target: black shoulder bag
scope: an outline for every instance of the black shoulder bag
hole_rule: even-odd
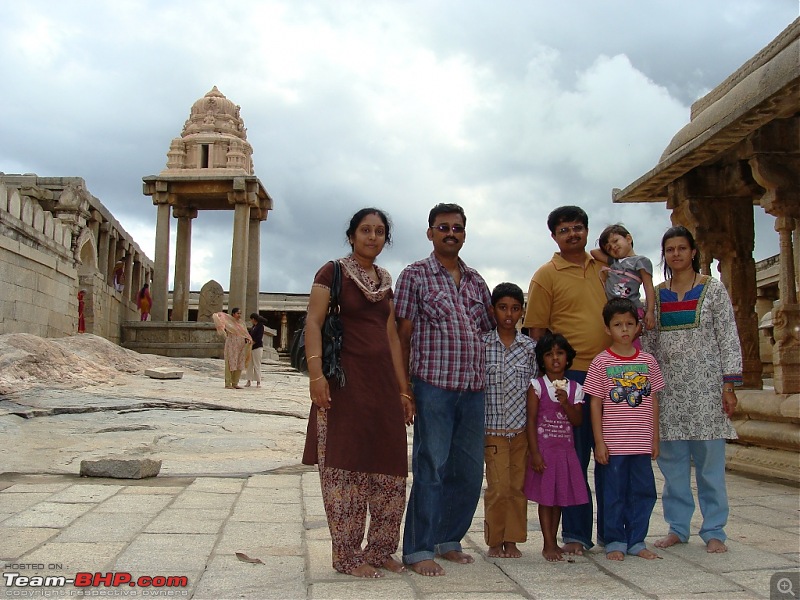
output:
[[[341,364],[341,354],[343,339],[343,329],[339,314],[340,310],[339,298],[341,290],[341,269],[338,261],[332,261],[334,266],[334,274],[331,286],[328,310],[322,329],[322,373],[328,379],[334,379],[340,387],[344,387],[346,380],[344,371]],[[290,357],[291,365],[300,372],[308,373],[308,367],[305,352],[305,324],[306,318],[304,315],[295,331],[290,348]]]

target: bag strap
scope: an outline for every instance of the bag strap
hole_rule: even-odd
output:
[[[340,309],[339,298],[341,290],[341,268],[338,260],[332,261],[334,269],[333,279],[330,290],[330,298],[328,310],[328,314],[338,314]]]

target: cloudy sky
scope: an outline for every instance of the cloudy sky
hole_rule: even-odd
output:
[[[613,205],[610,190],[624,187],[654,166],[673,135],[689,120],[689,106],[756,53],[798,16],[798,0],[366,0],[114,1],[0,1],[0,172],[81,177],[152,259],[156,209],[142,193],[141,178],[164,170],[170,141],[179,135],[193,103],[215,86],[240,108],[254,152],[255,172],[274,199],[274,208],[262,230],[261,291],[307,292],[316,269],[327,259],[347,253],[344,232],[350,216],[364,205],[384,208],[394,221],[394,243],[379,259],[395,276],[407,264],[428,255],[432,247],[425,237],[428,210],[438,202],[458,202],[466,209],[469,235],[461,257],[481,271],[491,286],[508,279],[526,288],[533,271],[556,249],[544,222],[550,209],[563,204],[579,204],[589,212],[591,241],[607,223],[623,221],[633,233],[637,249],[658,263],[658,240],[670,222],[664,204]],[[233,213],[202,213],[193,223],[192,290],[213,278],[228,289]],[[772,221],[758,209],[757,260],[778,252]]]

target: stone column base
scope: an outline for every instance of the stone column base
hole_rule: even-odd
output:
[[[790,481],[796,484],[800,484],[800,469],[798,469],[798,453],[789,451],[751,446],[745,446],[735,443],[728,443],[726,447],[726,465],[728,469],[735,472]]]

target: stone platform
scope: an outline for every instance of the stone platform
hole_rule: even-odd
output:
[[[125,348],[144,354],[152,354],[176,358],[224,358],[224,340],[217,332],[213,322],[188,322],[128,321],[121,324],[122,336],[121,345]],[[265,328],[263,360],[278,360],[278,355],[272,346],[272,339],[276,334],[275,329]]]
[[[124,375],[113,382],[71,389],[41,385],[0,399],[0,466],[0,584],[2,597],[61,597],[73,595],[162,596],[204,599],[245,598],[392,598],[424,599],[567,598],[697,598],[710,599],[789,598],[775,595],[779,579],[788,579],[800,591],[800,498],[796,485],[728,473],[730,508],[728,554],[709,555],[695,534],[688,543],[658,553],[664,558],[651,561],[630,557],[621,563],[608,561],[598,548],[571,562],[547,563],[540,554],[542,545],[535,505],[528,510],[528,542],[521,545],[521,559],[488,559],[483,541],[483,508],[480,504],[464,545],[476,558],[475,565],[445,565],[448,574],[439,578],[391,574],[379,580],[363,580],[336,573],[331,567],[330,543],[316,469],[299,465],[308,415],[307,379],[279,363],[267,363],[261,389],[224,390],[220,362],[192,359],[178,363],[186,374],[182,380],[153,380],[141,374]],[[8,574],[74,577],[77,572],[130,574],[135,584],[140,577],[171,576],[172,587],[161,587],[35,588],[15,586]],[[143,480],[78,478],[79,461],[112,454],[163,460],[160,476]],[[652,515],[649,544],[666,532],[660,501]],[[697,514],[693,522],[694,534],[701,523]],[[663,481],[655,467],[659,491]]]

